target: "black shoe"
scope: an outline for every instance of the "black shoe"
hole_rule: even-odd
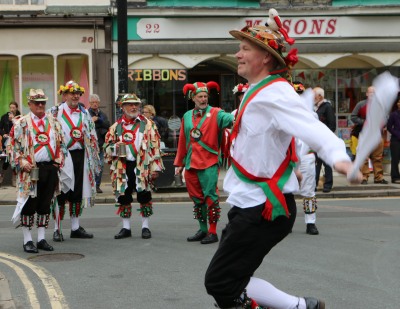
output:
[[[196,241],[200,241],[206,237],[207,235],[208,234],[200,230],[198,230],[195,235],[191,236],[187,238],[187,241],[192,242]]]
[[[213,243],[218,242],[218,238],[217,234],[208,233],[206,237],[201,240],[201,244],[209,244]]]
[[[103,193],[103,192],[100,187],[96,187],[96,192],[99,193]]]
[[[395,184],[400,184],[400,179],[392,179],[392,181],[391,182]]]
[[[38,253],[38,249],[35,246],[33,242],[34,241],[28,241],[27,243],[23,245],[23,248],[25,252],[30,253]]]
[[[120,232],[113,237],[116,239],[120,239],[127,238],[132,236],[131,231],[130,229],[123,228],[119,231]]]
[[[57,242],[61,242],[64,241],[63,234],[59,232],[61,231],[57,230],[55,232],[54,230],[53,237],[53,241]]]
[[[84,228],[80,226],[77,230],[73,231],[71,230],[70,238],[93,238],[93,234],[86,232]]]
[[[306,309],[325,309],[325,302],[321,300],[316,299],[311,297],[304,297],[306,305]]]
[[[323,192],[326,193],[330,192],[331,190],[331,188],[323,188]]]
[[[37,248],[42,250],[49,251],[54,251],[54,248],[50,245],[49,245],[45,239],[43,239],[37,243]]]
[[[147,228],[142,228],[142,238],[145,239],[149,239],[153,236],[151,236],[151,231]]]
[[[362,180],[361,184],[364,185],[368,184],[368,181],[364,179],[365,180]]]
[[[388,181],[384,180],[386,179],[382,179],[379,181],[374,181],[375,184],[388,184]]]
[[[315,224],[311,223],[309,224],[307,224],[306,233],[310,235],[318,235],[319,233],[319,232]]]

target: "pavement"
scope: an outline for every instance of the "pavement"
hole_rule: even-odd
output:
[[[369,183],[366,185],[350,185],[344,176],[334,173],[333,187],[331,192],[326,193],[322,192],[322,188],[320,186],[316,193],[318,198],[357,198],[380,197],[400,196],[400,184],[390,184],[390,175],[385,174],[384,177],[389,183],[385,185],[381,184],[374,184],[370,176]],[[178,187],[174,186],[173,178],[171,180],[171,185],[157,188],[157,191],[153,192],[153,202],[190,202],[190,200],[185,185]],[[111,204],[116,202],[112,191],[111,183],[108,178],[108,174],[104,173],[101,188],[103,192],[96,195],[96,204]],[[4,186],[0,186],[0,205],[16,205],[16,188],[10,185],[6,185]],[[222,190],[223,186],[223,180],[226,173],[226,170],[221,170],[219,177],[218,186],[220,189],[220,198],[221,202],[225,201],[228,195]]]

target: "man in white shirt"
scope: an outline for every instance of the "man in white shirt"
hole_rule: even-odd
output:
[[[352,169],[352,164],[347,154],[343,141],[338,138],[310,112],[291,84],[276,73],[286,73],[297,61],[296,53],[291,50],[285,58],[282,54],[284,47],[284,38],[278,28],[256,26],[230,31],[231,35],[241,41],[236,57],[238,61],[238,74],[248,80],[250,86],[241,103],[231,135],[231,167],[228,171],[224,181],[224,190],[229,193],[228,202],[233,206],[228,214],[229,222],[223,231],[219,247],[211,261],[205,277],[205,285],[208,293],[213,296],[220,308],[272,308],[325,309],[325,303],[315,298],[293,296],[279,290],[265,280],[253,277],[253,275],[271,249],[288,235],[294,223],[296,215],[296,206],[293,194],[300,187],[292,168],[296,159],[293,147],[294,137],[298,137],[319,153],[322,158],[340,173],[347,174]]]

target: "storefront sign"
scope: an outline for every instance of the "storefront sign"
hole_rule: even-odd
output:
[[[393,29],[400,26],[400,22],[397,16],[386,16],[383,18],[380,16],[305,16],[303,17],[282,17],[283,24],[290,36],[295,37],[311,38],[324,37],[334,38],[365,37],[382,37],[382,34],[387,37],[393,37],[399,34],[395,31],[389,31],[386,29]],[[221,18],[141,18],[135,23],[136,29],[130,27],[129,32],[130,33],[136,30],[137,33],[131,34],[140,39],[208,39],[231,38],[229,31],[233,29],[239,29],[245,26],[264,25],[267,20],[267,16],[259,17],[231,18],[233,17]]]
[[[183,69],[128,69],[128,78],[132,81],[169,81],[173,80],[180,81],[186,80],[187,72]]]

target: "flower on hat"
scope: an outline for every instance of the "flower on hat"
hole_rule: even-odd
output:
[[[85,93],[85,89],[83,87],[79,86],[79,84],[74,81],[69,81],[64,85],[60,85],[60,87],[58,92],[61,96],[61,94],[69,92],[70,93],[76,92],[80,92],[81,94]]]
[[[243,93],[247,91],[249,87],[249,84],[248,83],[244,84],[240,83],[234,87],[232,91],[233,91],[233,94],[238,94]]]
[[[295,48],[289,51],[287,55],[284,59],[286,64],[289,68],[291,68],[298,62],[298,58],[297,51],[299,51]]]
[[[295,81],[293,81],[293,86],[296,92],[301,94],[302,93],[305,91],[305,87],[304,86],[301,82]]]
[[[30,89],[29,94],[27,97],[28,100],[33,101],[44,101],[48,100],[48,98],[44,93],[42,89]]]
[[[120,104],[129,103],[141,103],[141,101],[137,96],[135,93],[131,93],[123,96],[120,101],[122,103]]]

